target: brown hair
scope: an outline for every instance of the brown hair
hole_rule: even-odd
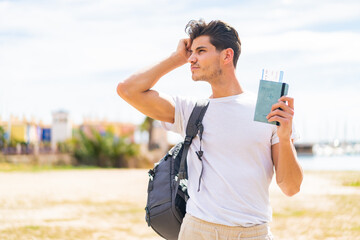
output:
[[[220,20],[214,20],[207,24],[204,20],[200,19],[201,20],[192,20],[187,24],[185,28],[185,32],[189,35],[190,39],[193,40],[200,36],[210,36],[210,43],[215,46],[217,51],[221,51],[225,49],[230,48],[234,50],[233,62],[235,69],[239,57],[241,52],[241,42],[237,32],[235,29],[226,23]]]

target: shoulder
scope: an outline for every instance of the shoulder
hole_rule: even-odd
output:
[[[181,115],[186,119],[187,119],[193,110],[196,104],[200,99],[200,98],[191,97],[187,96],[173,96],[173,99],[175,103],[175,112],[180,112]]]
[[[172,96],[172,98],[175,104],[175,120],[173,124],[166,123],[162,123],[166,130],[168,130],[173,131],[181,134],[184,135],[188,120],[193,110],[195,105],[198,100],[197,98],[184,96]]]
[[[176,105],[180,106],[184,108],[193,108],[195,106],[197,99],[193,97],[185,96],[181,96],[177,95],[172,97]]]

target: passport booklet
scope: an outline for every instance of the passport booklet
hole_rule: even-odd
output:
[[[282,82],[283,75],[283,71],[272,71],[263,69],[262,79],[260,81],[256,106],[255,110],[254,121],[262,122],[275,125],[279,125],[279,122],[276,121],[272,122],[268,122],[268,119],[266,117],[271,111],[272,105],[278,102],[278,99],[282,96],[287,95],[289,86],[287,83]]]

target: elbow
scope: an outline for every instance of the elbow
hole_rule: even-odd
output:
[[[301,182],[302,184],[302,178],[299,182],[295,182],[286,184],[283,182],[278,182],[279,187],[286,196],[291,197],[295,195],[300,192]]]
[[[131,92],[131,87],[125,82],[127,81],[122,81],[124,82],[120,82],[117,86],[117,93],[121,98],[125,100],[130,99],[128,98],[132,95]]]
[[[289,197],[291,197],[295,195],[299,192],[300,192],[300,185],[299,187],[295,187],[284,189],[282,190],[285,195]]]
[[[137,75],[133,75],[117,84],[117,94],[122,98],[127,101],[142,93],[146,91],[139,81],[140,80],[138,76]]]
[[[124,82],[120,82],[117,86],[117,93],[120,97],[124,98],[126,95],[127,90],[126,89],[126,84]]]

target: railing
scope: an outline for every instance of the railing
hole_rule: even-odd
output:
[[[1,150],[2,154],[5,155],[18,155],[20,154],[31,155],[35,153],[35,148],[30,146],[21,146],[20,148],[18,147],[7,147]],[[54,151],[50,148],[52,147],[41,147],[40,149],[39,147],[37,153],[39,154],[43,154],[54,153]]]

